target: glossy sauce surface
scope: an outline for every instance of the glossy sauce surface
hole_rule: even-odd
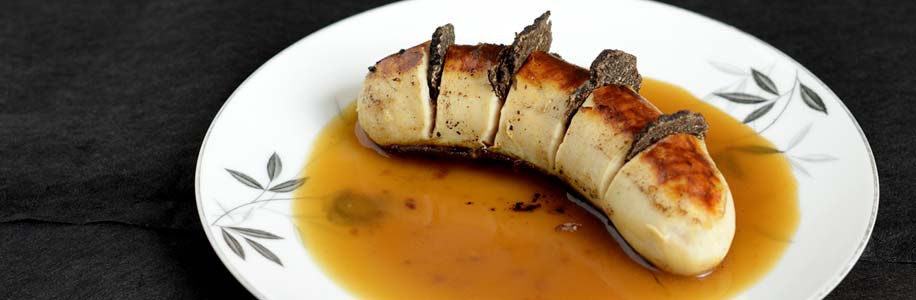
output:
[[[799,219],[795,181],[787,161],[780,155],[741,151],[743,146],[773,146],[749,127],[673,85],[646,78],[640,93],[667,114],[684,108],[703,114],[711,126],[706,141],[710,153],[728,182],[735,200],[737,228],[733,245],[723,264],[707,277],[690,278],[649,271],[627,258],[599,220],[567,199],[563,185],[545,176],[514,171],[503,165],[423,159],[388,158],[360,145],[354,133],[356,114],[352,106],[328,124],[315,145],[305,172],[310,181],[298,191],[294,206],[296,221],[310,254],[330,277],[359,299],[704,299],[729,299],[758,281],[778,260],[794,235]]]

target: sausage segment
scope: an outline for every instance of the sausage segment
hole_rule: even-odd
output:
[[[427,76],[429,43],[427,42],[408,49],[402,50],[383,59],[370,68],[370,73],[365,77],[363,87],[357,99],[358,123],[371,139],[380,145],[399,144],[421,144],[429,141],[433,125],[433,114],[434,108],[430,98]]]
[[[479,44],[475,46],[456,45],[449,48],[445,61],[437,104],[433,141],[436,145],[445,146],[465,147],[471,149],[481,148],[492,144],[496,134],[501,103],[488,79],[488,72],[497,66],[500,52],[505,46],[489,44]]]

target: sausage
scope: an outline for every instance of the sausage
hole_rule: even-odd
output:
[[[456,45],[448,49],[443,71],[440,92],[436,101],[436,112],[434,133],[432,143],[441,146],[463,147],[471,149],[484,147],[492,145],[496,132],[501,102],[494,92],[488,78],[488,72],[498,64],[499,53],[506,47],[500,45],[486,44],[481,44],[473,46]]]
[[[684,111],[666,116],[638,93],[641,77],[636,69],[636,57],[617,50],[604,50],[588,69],[574,65],[549,52],[551,33],[548,11],[518,34],[511,45],[454,45],[451,25],[440,27],[429,41],[384,58],[371,67],[357,101],[359,124],[368,137],[385,150],[404,153],[430,152],[470,158],[496,158],[526,165],[561,180],[605,214],[632,248],[659,269],[678,275],[700,275],[714,269],[728,253],[735,231],[735,215],[732,195],[725,180],[708,153],[703,140],[707,126],[701,115]]]
[[[433,127],[433,115],[434,109],[429,92],[427,71],[429,55],[429,41],[388,56],[375,64],[365,78],[362,90],[357,98],[358,123],[371,139],[380,145],[397,144],[415,144],[426,143],[430,138],[430,133]]]

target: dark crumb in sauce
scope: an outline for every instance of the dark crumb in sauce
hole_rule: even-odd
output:
[[[407,208],[413,210],[416,208],[416,204],[414,199],[410,198],[409,198],[405,200],[405,203],[404,203]]]
[[[490,211],[494,211],[497,210],[493,207],[489,208]]]
[[[541,199],[543,203],[550,203],[546,200],[547,196],[540,193],[534,193],[529,203],[521,202],[517,202],[512,205],[511,210],[519,212],[528,212],[533,211],[541,207],[543,205],[540,203],[538,203]]]
[[[469,201],[465,203],[467,204],[465,205],[471,205],[475,203],[471,201]]]
[[[528,212],[533,211],[541,207],[540,203],[533,203],[516,202],[512,208],[513,211],[520,212]]]
[[[580,226],[582,226],[581,224],[572,222],[568,222],[556,226],[554,231],[563,232],[573,232],[577,231]]]
[[[443,179],[447,176],[450,171],[448,168],[444,167],[439,167],[435,172],[433,176],[436,179]]]
[[[559,207],[555,209],[556,212],[561,214],[565,213],[565,209],[561,207]]]

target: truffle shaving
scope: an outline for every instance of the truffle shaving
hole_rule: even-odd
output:
[[[631,54],[619,50],[605,49],[594,59],[590,67],[590,77],[589,81],[578,88],[573,94],[573,100],[569,104],[573,107],[568,107],[567,111],[570,119],[575,111],[586,99],[591,94],[593,90],[608,85],[622,85],[631,87],[633,90],[638,92],[641,84],[642,78],[637,69],[636,57]]]
[[[500,61],[497,67],[488,74],[490,82],[493,86],[498,97],[503,100],[507,97],[509,89],[514,84],[514,76],[531,53],[537,51],[548,52],[552,41],[551,27],[551,23],[548,19],[551,11],[547,11],[534,20],[533,24],[526,26],[521,33],[516,34],[513,44],[509,47],[502,50],[500,54]]]
[[[642,79],[637,69],[637,62],[636,57],[623,51],[618,50],[606,49],[601,52],[593,62],[590,67],[591,81],[596,88],[611,84],[631,86],[635,91],[639,91]]]
[[[704,138],[709,126],[702,115],[685,110],[681,110],[673,114],[667,115],[663,115],[645,127],[641,132],[636,135],[633,145],[627,155],[626,160],[628,161],[636,155],[662,139],[668,136],[681,133],[694,135],[700,138]]]
[[[439,91],[445,58],[448,48],[454,44],[455,37],[454,32],[454,28],[452,24],[446,24],[439,27],[434,31],[430,43],[429,52],[430,50],[428,69],[428,82],[430,97],[434,104],[437,98]]]

